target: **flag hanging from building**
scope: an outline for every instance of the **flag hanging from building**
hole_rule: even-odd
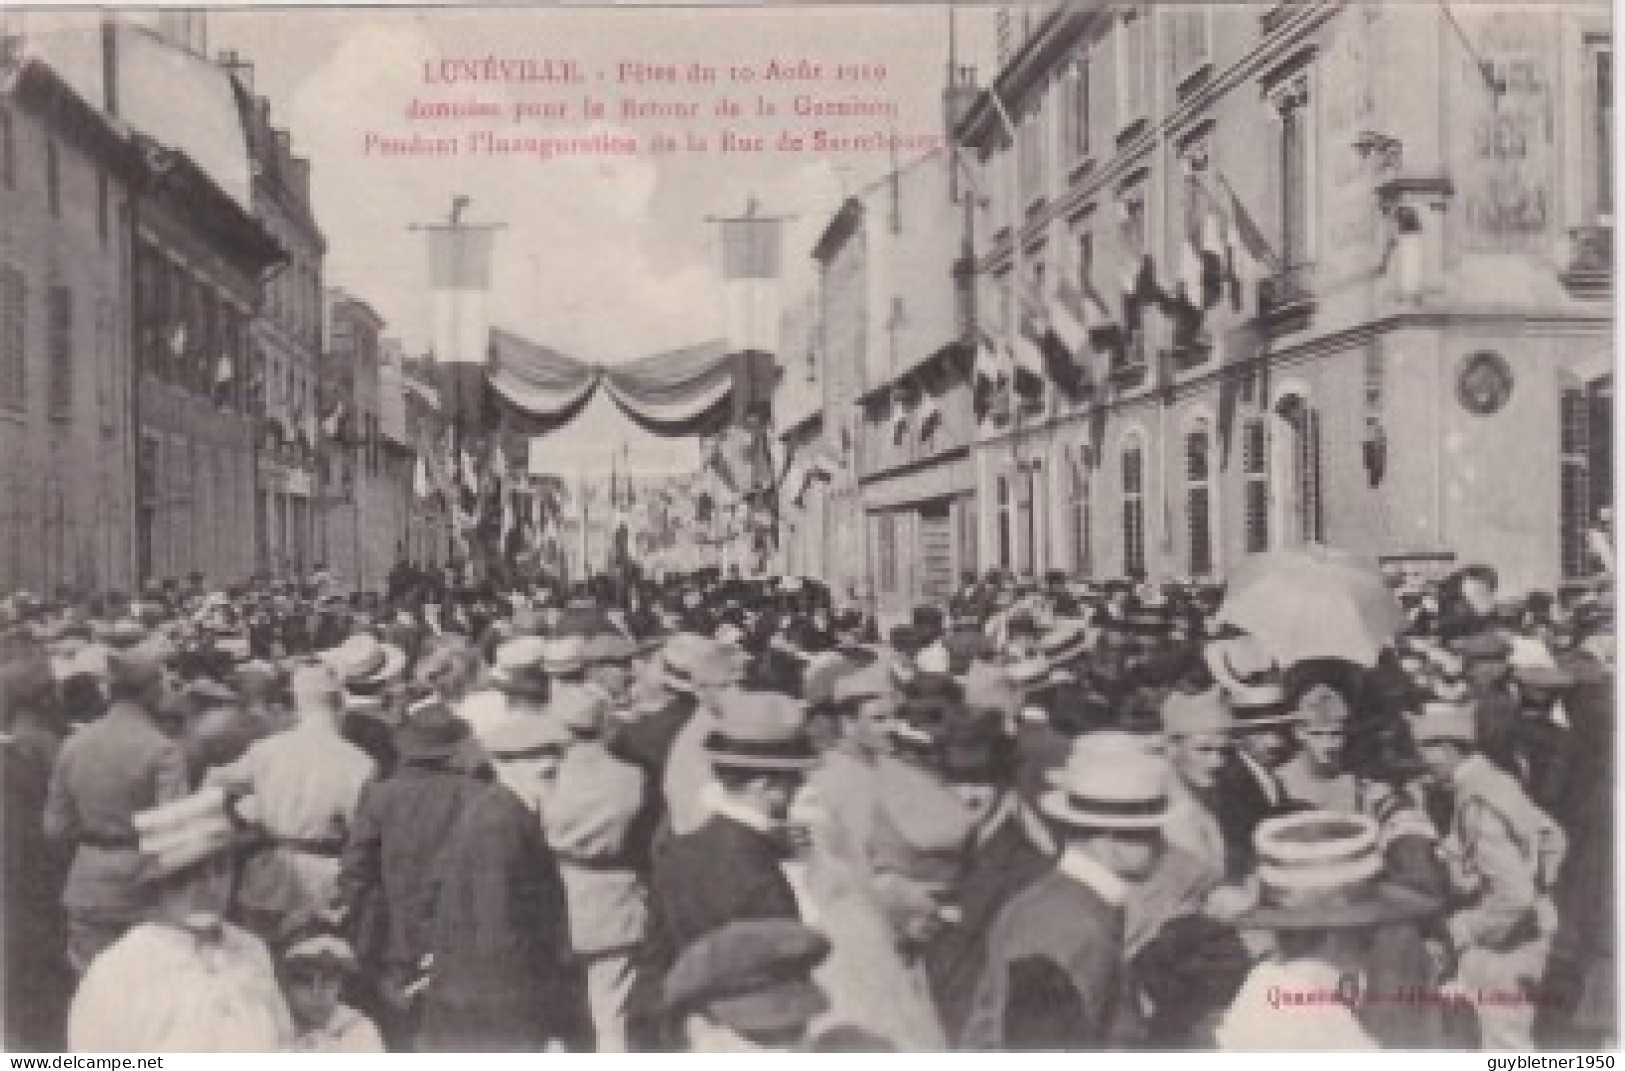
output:
[[[723,263],[723,275],[726,280],[760,279],[778,279],[780,272],[782,225],[781,219],[755,217],[753,204],[744,217],[721,220]]]
[[[1219,216],[1219,224],[1225,236],[1224,248],[1225,274],[1229,288],[1232,306],[1238,312],[1244,307],[1243,286],[1280,269],[1279,259],[1262,231],[1222,172],[1216,172],[1215,176],[1222,192],[1220,196],[1209,197]]]

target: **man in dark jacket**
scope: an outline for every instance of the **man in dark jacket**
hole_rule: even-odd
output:
[[[378,979],[379,1024],[393,1046],[403,1044],[411,1034],[406,990],[418,976],[421,960],[431,949],[434,902],[433,877],[452,830],[482,786],[456,763],[470,735],[466,724],[438,704],[411,711],[394,738],[402,763],[391,776],[363,787],[337,879],[338,898],[351,920],[352,941],[367,974]]]
[[[1141,1039],[1133,1002],[1124,999],[1125,901],[1133,884],[1149,875],[1162,850],[1161,828],[1168,815],[1167,764],[1133,735],[1102,731],[1076,740],[1066,766],[1051,779],[1057,788],[1041,797],[1041,808],[1058,825],[1063,848],[1054,869],[1009,901],[988,932],[986,965],[961,1040],[961,1047],[978,1050],[1095,1050],[1127,1047]]]
[[[798,899],[781,865],[787,855],[785,824],[792,797],[816,759],[799,702],[774,693],[736,691],[718,697],[719,719],[701,745],[716,777],[704,794],[711,816],[694,832],[656,842],[653,883],[666,933],[679,949],[723,924],[743,918],[799,918]]]
[[[540,1051],[571,1037],[580,1025],[584,996],[570,970],[571,946],[566,895],[558,864],[547,843],[540,816],[567,739],[553,719],[512,715],[481,738],[496,768],[497,782],[481,787],[454,828],[439,862],[433,929],[433,957],[418,1044],[422,1051],[452,1052]]]
[[[924,961],[940,1016],[952,1042],[963,1027],[986,961],[988,929],[1009,900],[1043,876],[1054,864],[1055,846],[1048,830],[1016,793],[1014,785],[1014,741],[1003,729],[1020,705],[1020,695],[999,673],[973,673],[965,684],[966,717],[949,727],[941,751],[942,771],[953,791],[965,802],[975,820],[974,840],[967,867],[954,888],[962,918],[960,924],[946,929],[925,948]]]

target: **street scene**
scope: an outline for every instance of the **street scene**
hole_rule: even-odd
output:
[[[1612,11],[1599,3],[1079,2],[1022,5],[0,10],[0,752],[4,815],[0,1020],[7,1052],[731,1052],[1593,1050],[1617,1047]]]

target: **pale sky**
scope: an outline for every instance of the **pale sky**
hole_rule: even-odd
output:
[[[944,6],[840,7],[783,9],[318,9],[210,12],[210,49],[233,48],[255,64],[256,90],[271,99],[273,122],[292,131],[295,151],[312,159],[313,197],[328,243],[327,282],[355,293],[376,308],[412,354],[425,351],[431,342],[425,254],[409,224],[444,218],[454,192],[473,198],[466,219],[507,223],[498,241],[490,303],[493,323],[591,362],[611,364],[723,335],[716,230],[704,216],[737,214],[754,193],[764,214],[793,215],[785,245],[787,295],[811,285],[810,249],[842,195],[883,174],[890,161],[885,152],[850,155],[702,153],[654,158],[387,158],[363,153],[364,134],[465,133],[486,124],[409,124],[402,114],[411,99],[504,101],[513,91],[492,84],[451,87],[424,84],[424,61],[446,58],[527,57],[577,60],[588,73],[588,86],[556,92],[569,98],[591,89],[615,110],[622,95],[657,102],[697,99],[709,105],[720,89],[617,86],[614,73],[621,61],[678,65],[814,61],[887,66],[885,83],[808,85],[816,97],[876,96],[896,101],[897,117],[874,121],[801,119],[792,125],[939,134],[949,17]],[[689,470],[698,462],[694,444],[645,436],[601,394],[575,424],[545,440],[541,452],[563,472],[606,468],[610,454],[626,442],[634,470]],[[990,11],[958,12],[961,62],[977,62],[984,82],[989,76]],[[542,127],[493,125],[503,132],[567,134],[583,129],[573,122]],[[553,96],[546,87],[524,87],[518,95]],[[797,87],[780,86],[773,95],[786,101]]]

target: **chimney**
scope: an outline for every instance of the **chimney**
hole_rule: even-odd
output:
[[[278,128],[273,130],[273,135],[279,165],[291,157],[291,135],[287,129]]]
[[[291,161],[292,182],[295,192],[300,200],[308,205],[310,198],[310,163],[307,158],[299,157],[294,157]]]
[[[219,53],[217,63],[231,75],[251,95],[254,89],[254,65],[242,57],[234,50],[227,49]]]

